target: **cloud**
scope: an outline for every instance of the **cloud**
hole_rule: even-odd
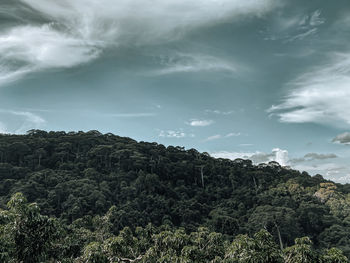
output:
[[[26,119],[25,120],[36,125],[38,125],[42,124],[46,122],[43,118],[37,115],[30,112],[16,111],[9,111],[9,113],[10,113],[17,116],[22,116]]]
[[[188,124],[188,125],[196,127],[203,127],[208,126],[213,124],[215,122],[212,120],[201,120],[193,119],[186,123]]]
[[[6,126],[5,127],[4,123],[0,122],[0,134],[4,134],[8,133]]]
[[[335,137],[332,141],[336,143],[346,144],[350,144],[350,132],[347,132],[340,134]]]
[[[291,167],[300,171],[306,171],[312,175],[319,174],[323,175],[326,178],[337,182],[344,183],[346,182],[347,175],[350,174],[350,168],[344,165],[347,161],[348,157],[345,156],[341,157],[333,153],[321,154],[323,153],[306,153],[303,157],[299,158],[290,159]]]
[[[309,153],[305,155],[304,158],[308,160],[321,160],[337,158],[337,155],[332,153],[330,154],[323,154],[313,153]]]
[[[11,117],[9,118],[13,121],[11,122],[16,122],[16,125],[12,125],[12,126],[16,127],[12,129],[6,126],[10,126],[10,125],[6,125],[2,123],[2,129],[4,129],[6,133],[10,133],[9,132],[17,134],[22,134],[31,129],[36,129],[41,128],[45,125],[46,121],[45,119],[38,115],[28,111],[22,111],[4,110],[0,110],[0,114],[9,115],[15,116],[17,118]]]
[[[224,136],[220,134],[218,134],[211,136],[207,137],[204,141],[209,141],[216,140],[224,138],[236,137],[242,135],[239,133],[229,133],[225,135]]]
[[[337,155],[332,153],[328,154],[310,153],[308,153],[303,156],[305,157],[300,158],[290,159],[291,163],[295,164],[303,162],[307,162],[321,160],[333,159],[338,157]]]
[[[350,171],[347,171],[347,174],[339,177],[335,176],[332,176],[328,178],[328,179],[338,183],[344,184],[348,184],[350,181]],[[336,171],[336,175],[338,172],[339,171]]]
[[[226,111],[216,110],[218,109],[214,110],[212,110],[208,109],[204,111],[207,113],[210,113],[220,115],[231,115],[235,113],[235,111],[231,110],[230,111]]]
[[[288,38],[286,41],[288,42],[292,42],[297,40],[301,40],[309,36],[316,34],[318,31],[318,29],[316,28],[312,28],[307,31],[296,35]]]
[[[224,136],[227,138],[232,137],[236,137],[241,135],[241,133],[237,132],[239,133],[229,133]]]
[[[172,138],[179,138],[190,137],[194,137],[194,134],[187,134],[181,129],[179,130],[161,130],[159,134],[159,137]]]
[[[347,161],[348,157],[341,158],[334,154],[327,154],[311,153],[305,154],[303,158],[299,158],[289,159],[288,152],[289,151],[276,148],[269,153],[263,152],[234,152],[222,151],[210,153],[212,157],[219,158],[224,158],[234,160],[238,158],[246,159],[250,159],[255,164],[263,163],[267,163],[271,161],[275,161],[279,163],[283,166],[290,165],[294,169],[301,171],[306,171],[312,175],[319,174],[330,180],[341,183],[350,183],[350,168],[343,164]],[[333,160],[331,162],[327,162],[328,158]],[[333,159],[338,158],[335,160]]]
[[[303,40],[303,39],[317,34],[319,30],[319,26],[325,23],[325,19],[322,17],[320,10],[316,10],[311,13],[305,14],[304,15],[300,14],[294,15],[289,17],[281,15],[276,17],[274,20],[274,25],[268,30],[265,40],[273,40],[271,41],[280,40],[285,43]]]
[[[344,126],[348,127],[350,123],[350,105],[349,103],[350,91],[349,87],[350,83],[350,53],[332,53],[331,63],[327,63],[323,66],[315,68],[302,75],[287,85],[290,90],[284,100],[278,105],[273,105],[268,111],[273,115],[277,115],[281,122],[298,123],[305,123],[309,122],[334,125],[339,126]]]
[[[0,15],[12,23],[3,23],[0,29],[0,84],[18,79],[30,73],[44,70],[68,68],[90,62],[103,55],[104,51],[115,49],[121,46],[141,46],[182,38],[187,32],[197,28],[234,19],[236,20],[244,16],[261,16],[276,7],[279,1],[271,0],[225,0],[191,1],[185,0],[155,0],[151,2],[143,0],[120,0],[116,2],[112,0],[34,0],[19,0],[0,7]],[[189,60],[203,69],[230,68],[222,62],[210,57],[200,56],[191,57],[185,55],[184,60]],[[182,62],[169,67],[169,72],[187,70]]]
[[[218,151],[210,154],[212,157],[217,158],[222,158],[234,160],[238,158],[249,159],[249,157],[258,153],[246,152],[236,152],[222,151]]]
[[[325,23],[325,19],[321,17],[321,11],[319,10],[315,10],[310,16],[306,16],[304,21],[306,22],[302,23],[302,25],[308,24],[306,23],[308,22],[305,21],[309,20],[309,23],[308,23],[311,26],[318,26],[324,23]]]
[[[204,142],[216,140],[225,138],[236,137],[241,135],[241,133],[229,133],[225,135],[217,134],[210,136],[203,140]]]
[[[293,165],[292,167],[300,171],[306,171],[312,175],[319,174],[323,175],[326,178],[333,181],[340,183],[349,183],[350,181],[350,168],[339,163],[332,162],[330,163],[326,162],[322,161],[324,162],[314,163],[314,162],[298,164]]]
[[[233,73],[237,71],[237,67],[230,62],[224,60],[220,58],[212,56],[200,54],[189,54],[179,53],[171,55],[161,57],[160,65],[164,68],[151,72],[156,75],[161,75],[177,73],[185,73],[192,72],[209,71],[211,72],[216,71],[221,71]]]
[[[217,134],[212,136],[207,137],[204,141],[210,141],[220,139],[223,137],[219,134]]]
[[[279,163],[280,165],[285,166],[289,164],[289,162],[288,151],[277,148],[274,148],[271,153],[257,152],[254,153],[250,152],[233,152],[223,151],[211,153],[212,156],[216,158],[225,158],[233,160],[239,158],[252,160],[254,164],[265,163],[267,163],[271,161],[275,161]]]
[[[108,115],[112,117],[123,118],[134,118],[149,117],[153,117],[157,115],[154,113],[116,113],[114,114],[113,114]]]
[[[280,165],[284,166],[288,165],[289,161],[288,152],[287,150],[283,150],[278,148],[274,148],[271,153],[256,153],[249,157],[254,163],[267,163],[271,161],[275,161],[279,163]]]

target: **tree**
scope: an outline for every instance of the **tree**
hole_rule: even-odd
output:
[[[307,237],[304,237],[300,238],[296,238],[295,241],[295,245],[289,247],[284,250],[284,255],[285,263],[312,263],[317,262],[317,256],[315,252],[313,251],[312,246],[312,241]]]
[[[14,258],[21,262],[35,263],[48,258],[48,253],[51,248],[52,244],[56,237],[57,232],[57,224],[55,220],[46,216],[42,216],[39,212],[40,211],[36,203],[28,204],[26,199],[20,192],[13,195],[8,203],[8,210],[0,211],[1,225],[1,240],[4,240],[9,246],[7,254],[12,258]]]
[[[254,211],[250,217],[248,222],[250,227],[254,232],[259,229],[263,228],[270,232],[275,234],[275,236],[278,240],[282,250],[285,243],[290,244],[294,238],[298,236],[300,232],[300,228],[297,221],[295,219],[296,215],[293,209],[285,207],[276,207],[268,205],[263,206],[258,206]]]
[[[281,252],[276,244],[273,240],[272,235],[265,230],[261,230],[255,234],[253,238],[251,238],[246,235],[238,235],[234,240],[230,246],[226,251],[225,258],[225,263],[283,263],[283,258]]]
[[[323,254],[320,260],[321,263],[344,263],[349,262],[346,256],[344,256],[342,251],[336,248],[330,248],[332,249],[327,249],[325,252],[325,254]]]
[[[90,263],[108,263],[109,261],[104,250],[103,251],[103,247],[100,243],[96,242],[92,242],[84,248],[83,252],[83,256],[77,261],[83,263],[83,262]]]

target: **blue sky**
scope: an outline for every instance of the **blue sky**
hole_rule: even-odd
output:
[[[24,133],[29,129],[60,130],[99,130],[133,138],[142,141],[154,141],[168,145],[178,145],[205,151],[216,157],[237,158],[250,158],[256,163],[274,160],[311,174],[321,173],[325,177],[340,182],[350,182],[350,169],[348,165],[350,154],[350,47],[350,4],[345,0],[332,1],[270,0],[118,0],[34,0],[3,0],[0,4],[0,133]]]

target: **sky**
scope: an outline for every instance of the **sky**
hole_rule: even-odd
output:
[[[342,183],[350,183],[350,45],[350,3],[346,0],[329,1],[320,0],[111,0],[0,0],[0,133],[22,134],[31,129],[75,131],[98,130],[103,133],[109,132],[139,140],[193,148],[219,158],[248,158],[257,163],[273,161],[314,175],[321,174],[326,178]]]

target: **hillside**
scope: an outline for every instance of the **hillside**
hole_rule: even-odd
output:
[[[20,192],[27,198],[29,203],[35,202],[40,209],[41,214],[54,218],[61,224],[67,226],[79,226],[96,233],[96,219],[101,220],[109,215],[108,231],[113,235],[117,235],[128,226],[132,232],[139,227],[146,230],[150,222],[159,233],[166,226],[171,229],[183,229],[183,235],[193,232],[199,234],[198,227],[203,227],[209,231],[222,235],[223,240],[230,242],[240,234],[254,235],[264,228],[272,235],[271,240],[283,248],[294,245],[295,239],[305,236],[309,236],[316,251],[333,247],[340,249],[350,257],[350,185],[341,185],[325,180],[319,175],[312,177],[306,173],[284,168],[273,162],[267,165],[254,166],[250,160],[232,160],[211,158],[207,153],[200,153],[194,149],[186,150],[181,147],[165,146],[155,143],[140,142],[111,134],[102,134],[96,131],[84,132],[49,132],[33,130],[24,135],[0,135],[0,207],[5,210],[9,209],[7,203],[14,194]],[[90,237],[83,240],[75,249],[74,255],[79,256],[84,246],[95,239]]]

